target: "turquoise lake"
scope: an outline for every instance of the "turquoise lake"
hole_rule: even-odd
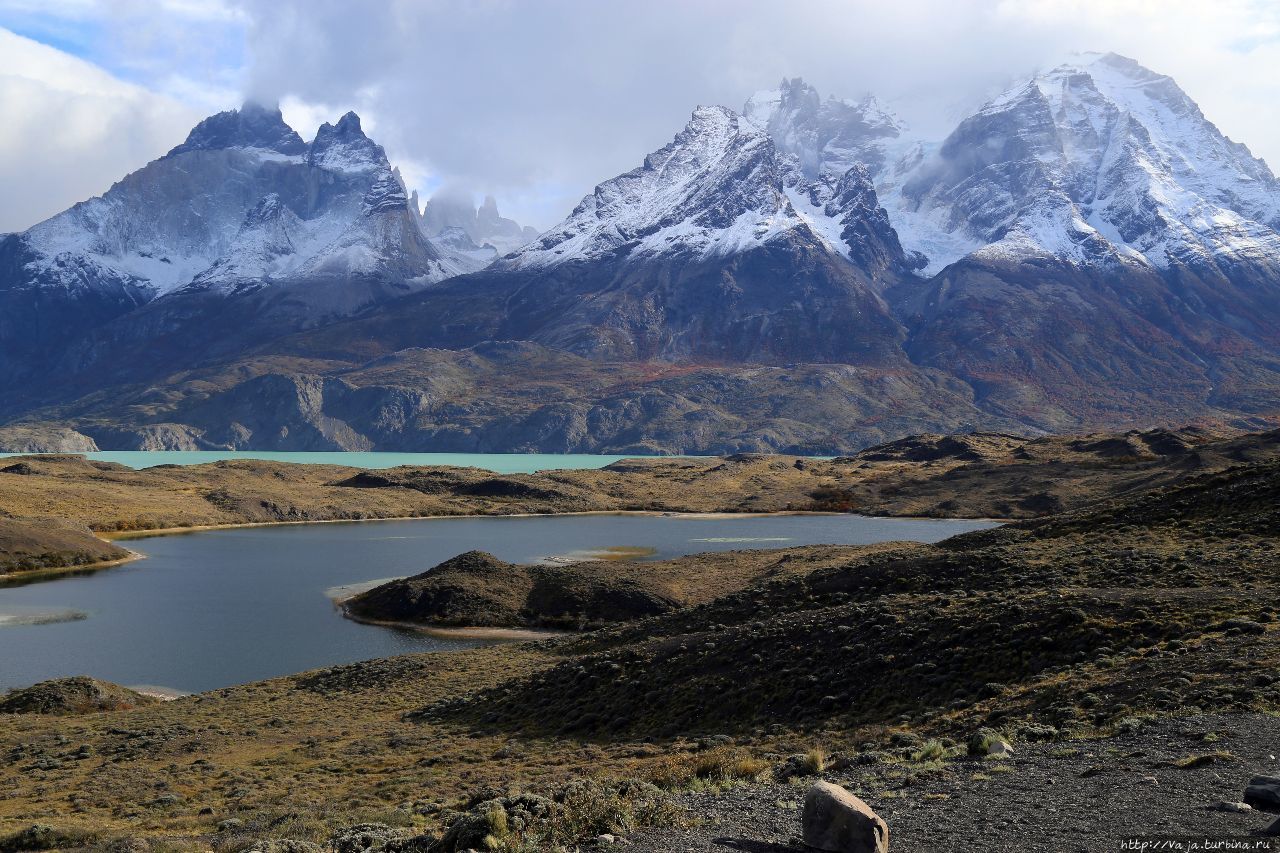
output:
[[[601,468],[621,459],[637,457],[632,455],[557,454],[477,454],[453,453],[228,451],[100,451],[83,454],[90,459],[116,463],[137,469],[160,465],[193,465],[228,460],[250,459],[309,464],[329,464],[374,469],[390,468],[404,465],[425,466],[458,466],[483,468],[502,474],[527,473],[555,469],[588,469]],[[0,454],[1,457],[21,454]]]

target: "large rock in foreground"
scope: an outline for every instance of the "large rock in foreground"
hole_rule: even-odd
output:
[[[44,681],[27,688],[15,690],[0,698],[0,713],[23,714],[71,715],[109,711],[125,710],[154,703],[159,700],[118,685],[82,676]]]
[[[805,799],[802,818],[804,843],[810,847],[832,853],[888,853],[889,831],[886,823],[863,801],[842,787],[826,782],[817,782],[810,789]]]
[[[1252,778],[1249,783],[1244,795],[1244,802],[1256,808],[1273,811],[1280,810],[1280,777],[1259,775]]]

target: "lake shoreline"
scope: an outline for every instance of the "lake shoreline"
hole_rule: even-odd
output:
[[[870,516],[852,513],[812,511],[744,512],[679,512],[652,510],[586,510],[582,511],[509,513],[471,513],[416,515],[369,518],[310,519],[199,525],[130,531],[94,531],[99,538],[113,542],[118,541],[232,529],[306,525],[382,522],[427,521],[458,519],[504,519],[605,516],[668,517],[707,520],[791,516],[837,516],[848,515],[852,517],[944,521],[992,521],[999,524],[1007,522],[991,519],[945,518],[919,518],[888,516]]]
[[[147,558],[146,554],[125,548],[129,555],[121,558],[78,565],[66,566],[0,574],[0,589],[24,586],[30,584],[56,580],[63,578],[94,574]],[[105,541],[112,541],[104,536],[97,536]]]
[[[457,626],[422,624],[404,621],[382,620],[362,617],[352,613],[344,603],[338,603],[338,608],[343,617],[359,624],[412,631],[450,640],[472,640],[498,642],[520,642],[544,640],[570,635],[578,632],[545,629],[471,625],[467,626]]]
[[[1008,524],[1017,519],[1001,518],[954,516],[877,515],[845,512],[792,510],[749,512],[686,512],[651,510],[587,510],[556,512],[435,514],[430,515],[369,518],[292,520],[195,525],[188,527],[175,527],[130,531],[95,531],[95,535],[104,540],[112,542],[233,529],[330,524],[352,524],[378,522],[428,521],[459,519],[512,519],[607,516],[624,517],[667,517],[694,520],[726,520],[752,518],[801,516],[828,517],[847,516],[856,519],[950,522],[954,521]]]
[[[14,655],[23,658],[0,682],[21,685],[61,673],[85,671],[119,684],[161,684],[188,690],[214,689],[348,662],[494,642],[550,640],[555,630],[626,619],[631,612],[666,609],[693,596],[708,600],[712,589],[727,592],[764,575],[779,547],[854,550],[888,541],[933,541],[985,525],[960,522],[874,520],[829,513],[742,514],[596,513],[563,516],[542,514],[503,523],[489,516],[451,517],[397,527],[286,527],[221,536],[169,537],[128,544],[149,559],[135,571],[95,573],[68,584],[35,583],[3,592],[0,604],[13,609],[54,606],[85,611],[89,618],[68,627],[49,626],[5,632]],[[514,567],[488,578],[481,596],[503,605],[519,593],[521,576],[529,572],[561,581],[536,618],[524,621],[466,606],[453,615],[359,611],[364,619],[352,620],[333,603],[365,588],[413,576],[479,548],[489,548]],[[612,547],[634,548],[652,546],[655,559],[640,561],[590,558]],[[547,555],[582,556],[572,565],[541,566]],[[591,607],[580,607],[578,595],[593,597]],[[681,561],[693,554],[705,570]],[[198,675],[186,671],[202,660]]]
[[[92,531],[96,538],[113,544],[125,541],[176,536],[225,530],[328,524],[352,524],[376,522],[437,521],[456,519],[534,519],[538,518],[610,516],[615,517],[664,517],[707,521],[775,517],[832,517],[841,516],[878,520],[927,521],[969,521],[996,524],[1009,524],[1013,519],[916,516],[887,516],[837,512],[792,510],[769,512],[681,512],[650,510],[590,510],[540,513],[483,513],[441,514],[371,518],[290,520],[198,525],[126,531]],[[0,574],[0,589],[56,580],[63,578],[94,574],[148,558],[144,553],[125,548],[129,555],[118,559],[78,565]],[[555,561],[567,566],[577,561]]]

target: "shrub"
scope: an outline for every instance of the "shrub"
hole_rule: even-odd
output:
[[[918,750],[912,754],[912,760],[918,762],[923,762],[940,761],[951,756],[951,751],[940,740],[934,739],[930,739]]]
[[[759,781],[769,772],[770,764],[754,757],[744,750],[730,747],[717,747],[695,755],[673,754],[658,762],[651,773],[651,780],[658,786],[670,790],[707,785],[717,786],[739,782]]]
[[[1012,739],[1006,736],[1002,732],[988,728],[982,728],[969,737],[967,744],[967,751],[970,756],[985,757],[989,754],[990,748],[995,742],[1002,741],[1012,744]]]
[[[433,853],[450,853],[470,849],[480,849],[500,853],[523,853],[561,849],[605,833],[626,834],[640,827],[680,823],[682,813],[666,794],[652,784],[630,781],[603,783],[590,780],[579,780],[565,785],[550,798],[534,794],[520,794],[482,802],[451,820],[442,839],[431,849]]]
[[[16,853],[20,851],[40,851],[76,847],[81,847],[95,839],[93,834],[83,830],[73,829],[61,829],[43,824],[36,824],[0,839],[0,853]]]

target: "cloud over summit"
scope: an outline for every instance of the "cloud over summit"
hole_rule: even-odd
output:
[[[211,98],[279,100],[303,137],[314,133],[317,118],[330,120],[354,107],[413,184],[426,195],[442,184],[497,195],[504,213],[540,226],[551,225],[599,181],[637,165],[644,154],[668,141],[698,103],[740,107],[748,95],[787,76],[802,76],[825,94],[853,97],[872,91],[920,130],[941,137],[963,112],[1018,77],[1053,64],[1072,50],[1115,50],[1174,77],[1226,133],[1274,162],[1280,156],[1280,9],[1260,0],[1148,3],[1137,0],[1040,0],[1033,2],[814,0],[785,4],[755,0],[656,0],[642,4],[563,0],[485,2],[305,0],[184,0],[155,16],[205,13],[161,39],[136,36],[145,56],[122,73],[174,108],[172,122],[156,120],[155,134],[170,134],[168,124],[186,124]],[[93,168],[78,169],[57,201],[61,208],[121,176],[104,170],[177,142],[171,135],[167,145],[129,146],[102,139],[87,143],[119,148]],[[207,50],[195,75],[181,64],[183,37],[196,44],[211,26],[242,39],[243,49],[222,51],[231,67],[209,71]],[[38,136],[8,140],[7,164],[35,155],[39,169],[56,168],[40,158]],[[30,225],[15,202],[5,201],[0,228]],[[33,122],[54,126],[57,115],[28,104]],[[12,69],[0,64],[0,81],[12,88]],[[0,26],[16,4],[0,0]],[[113,4],[87,4],[109,18]]]

